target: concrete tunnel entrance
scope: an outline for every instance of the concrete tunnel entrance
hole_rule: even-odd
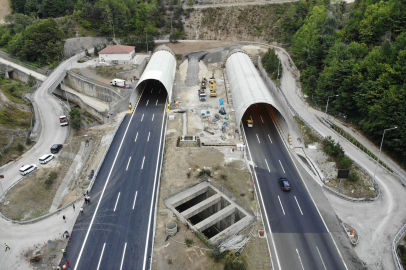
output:
[[[242,117],[242,121],[240,121],[240,129],[242,126],[247,127],[247,120],[254,116],[254,115],[266,113],[270,115],[274,124],[280,127],[285,134],[289,134],[289,128],[284,116],[279,112],[279,110],[272,105],[267,103],[256,103],[249,106],[244,113]],[[255,125],[258,120],[257,118],[257,121],[254,121],[253,125]]]
[[[160,89],[162,94],[162,90],[165,90],[167,95],[167,103],[171,102],[172,93],[176,70],[176,62],[175,53],[168,46],[162,45],[158,46],[152,55],[150,60],[141,77],[130,98],[129,102],[132,106],[132,109],[134,109],[135,105],[140,97],[144,89],[151,83],[156,84]]]

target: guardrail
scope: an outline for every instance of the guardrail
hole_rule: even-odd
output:
[[[395,265],[397,270],[404,270],[404,269],[400,260],[398,256],[397,255],[397,247],[399,242],[402,238],[406,232],[406,224],[404,224],[404,225],[399,231],[396,235],[393,241],[392,246],[392,253]]]

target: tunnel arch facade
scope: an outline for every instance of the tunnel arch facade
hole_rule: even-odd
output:
[[[167,97],[169,104],[171,101],[171,99],[176,70],[176,61],[175,54],[172,49],[164,45],[162,45],[157,47],[153,54],[151,56],[150,60],[141,77],[130,98],[130,103],[134,107],[143,90],[146,84],[150,81],[159,81],[164,87],[167,93]]]
[[[283,130],[287,128],[283,117],[277,103],[269,90],[263,81],[259,73],[255,67],[249,55],[243,50],[237,49],[230,52],[225,61],[225,64],[232,97],[236,120],[236,125],[239,127],[244,114],[249,107],[255,104],[264,103],[270,105],[276,109],[278,118],[283,118],[279,122],[282,126]]]

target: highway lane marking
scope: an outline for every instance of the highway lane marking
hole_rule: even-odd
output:
[[[303,270],[304,270],[304,268],[301,258],[299,254],[298,249],[296,249],[296,251],[298,255],[299,260],[301,264]]]
[[[114,211],[115,213],[116,209],[119,199],[120,195],[120,193],[119,191],[118,196],[115,204]]]
[[[104,243],[103,247],[99,261],[98,265],[97,270],[99,270],[100,265],[102,260],[103,255],[106,243]]]
[[[156,102],[156,106],[158,103],[158,99]]]
[[[153,91],[153,87],[151,90],[151,94]]]
[[[143,120],[144,114],[143,114],[141,119],[141,123]]]
[[[148,135],[147,141],[149,141],[150,135],[150,131]]]
[[[152,120],[153,122],[154,119],[154,115],[153,113]]]
[[[279,161],[279,162],[281,166],[284,173],[285,173],[285,171],[280,160]]]
[[[316,247],[316,248],[318,252],[322,262],[325,270],[327,270],[326,266],[325,265],[324,261],[319,250],[317,246]]]
[[[259,144],[260,142],[258,135],[256,134]]]
[[[154,200],[156,187],[158,174],[159,160],[159,154],[161,151],[162,141],[162,137],[163,137],[165,132],[163,128],[165,121],[165,113],[163,113],[162,120],[161,133],[158,152],[156,166],[155,176],[154,180],[153,193],[151,199],[150,208],[150,212],[148,226],[147,228],[151,228],[152,213],[154,204]],[[146,268],[147,258],[148,247],[149,241],[150,229],[148,229],[147,234],[145,246],[144,259],[143,266],[142,270]],[[161,154],[161,164],[162,166],[163,151]],[[158,194],[159,192],[159,182],[158,184]],[[155,235],[155,233],[153,233],[153,238]],[[152,246],[152,252],[153,250],[153,244]],[[156,206],[155,204],[155,208],[156,210]],[[155,224],[154,222],[154,226],[155,228]],[[159,172],[160,174],[160,169]],[[156,216],[156,211],[155,214]]]
[[[134,142],[136,142],[137,141],[138,133],[137,131],[136,137]]]
[[[271,143],[272,145],[273,143],[271,139],[269,134],[268,133],[268,137]]]
[[[263,200],[262,193],[256,173],[255,168],[255,166],[253,170],[255,178],[257,182],[257,185],[253,185],[256,190],[258,186],[258,188],[261,200],[262,206],[264,210],[266,221],[270,232],[269,236],[270,235],[273,247],[275,252],[276,258],[277,263],[280,270],[282,269],[281,266],[276,247],[275,242],[273,238],[272,231],[269,221],[268,214],[265,207]],[[271,259],[272,269],[275,269],[272,258],[272,254],[271,249],[269,245],[268,238],[268,234],[266,233],[265,235],[267,240],[267,244]],[[253,161],[249,146],[247,139],[246,141],[249,155],[251,158]],[[245,132],[244,128],[243,126],[243,131],[245,135]]]
[[[262,116],[260,116],[262,123],[264,123]]]
[[[296,170],[300,177],[300,178],[306,189],[308,194],[310,197],[325,227],[331,238],[332,242],[333,242],[343,264],[346,270],[347,269],[348,270],[348,268],[337,245],[327,225],[326,224],[324,219],[320,212],[320,211],[315,202],[312,195],[311,195],[309,190],[305,182],[304,181],[302,176],[295,162],[294,161],[293,157],[288,149],[288,146],[286,142],[282,139],[282,141],[292,161],[294,166],[295,166]],[[270,112],[268,110],[269,115],[271,116],[271,120],[272,120],[280,136],[280,138],[284,138],[283,137]]]
[[[132,209],[134,210],[135,205],[137,196],[137,191],[136,191],[134,200]]]
[[[143,158],[141,169],[143,169],[144,162],[145,160],[145,155]]]
[[[303,213],[297,199],[295,195],[294,197],[295,199],[299,209],[302,215],[303,215]]]
[[[95,210],[91,221],[87,232],[81,249],[78,258],[77,262],[75,266],[74,270],[76,270],[78,266],[86,243],[91,229],[96,215],[102,199],[108,183],[119,154],[126,135],[127,133],[132,120],[135,113],[133,113],[130,119],[126,129],[119,147],[107,178],[106,182],[104,186],[99,200]],[[141,95],[142,97],[142,92]],[[136,109],[135,107],[134,110]]]
[[[126,171],[127,171],[131,160],[131,156],[128,161],[127,168],[126,166]]]
[[[285,212],[281,201],[279,196],[278,194],[278,198],[282,209],[284,216],[285,214]]]
[[[161,88],[159,91],[160,94],[161,90]]]
[[[269,168],[266,158],[265,160],[266,164],[269,172],[270,172],[270,168]]]
[[[121,263],[120,270],[122,270],[123,264],[124,259],[126,250],[127,243],[125,243],[123,254]]]
[[[148,106],[149,100],[147,100],[146,106]]]

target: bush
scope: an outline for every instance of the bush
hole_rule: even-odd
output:
[[[222,180],[227,180],[227,175],[223,174],[220,176]]]
[[[341,169],[348,169],[352,166],[353,162],[349,157],[345,156],[344,156],[339,160],[338,165],[338,167]]]
[[[81,122],[82,118],[80,112],[80,110],[76,108],[72,108],[69,114],[70,115],[71,127],[77,130],[79,130],[81,126]]]
[[[193,240],[193,239],[186,238],[185,241],[185,242],[187,246],[187,247],[191,247],[194,241]]]
[[[327,154],[334,157],[344,156],[344,151],[340,144],[337,142],[336,144],[335,141],[330,137],[332,136],[328,136],[328,137],[324,139],[322,143],[323,147],[323,151]]]
[[[57,179],[58,175],[54,170],[53,172],[51,172],[48,176],[48,177],[45,181],[45,183],[44,181],[46,187],[49,188],[50,188],[56,179]]]
[[[207,169],[204,169],[199,172],[199,177],[202,177],[206,175],[209,176],[211,175],[211,171]]]
[[[32,142],[32,140],[28,137],[27,136],[26,143],[28,145],[30,145]]]
[[[226,254],[226,252],[220,253],[222,252],[220,252],[218,247],[214,247],[216,248],[208,255],[216,262],[220,262],[223,259]]]
[[[20,143],[18,143],[17,148],[18,151],[21,152],[24,150],[24,146]]]
[[[247,268],[247,264],[246,260],[242,257],[236,257],[234,253],[232,252],[228,252],[228,253],[225,257],[224,266],[224,270],[246,270]]]
[[[350,182],[355,182],[359,181],[360,178],[359,177],[358,173],[353,169],[351,169],[348,176],[347,180],[352,181]]]

